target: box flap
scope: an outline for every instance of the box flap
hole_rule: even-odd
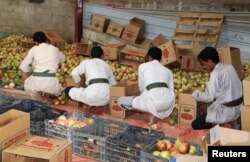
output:
[[[123,48],[121,51],[121,53],[124,53],[137,56],[145,57],[147,55],[147,51],[146,50],[138,49],[131,48],[127,47]]]
[[[32,157],[42,159],[48,159],[52,158],[55,154],[57,154],[62,150],[68,145],[70,144],[70,142],[53,138],[42,137],[38,136],[32,136],[32,135],[23,139],[17,143],[12,145],[3,151],[5,152],[14,154],[22,156]]]

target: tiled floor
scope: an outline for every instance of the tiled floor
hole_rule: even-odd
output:
[[[197,131],[188,126],[180,126],[176,125],[174,126],[170,126],[167,122],[167,118],[166,120],[158,121],[158,125],[160,126],[159,132],[160,131],[164,132],[166,136],[175,137],[182,137],[189,141],[195,142],[196,143],[200,143],[201,141],[201,137],[208,131],[206,130],[201,130]],[[97,115],[103,118],[107,118],[111,119],[118,120],[130,123],[132,125],[138,126],[146,128],[150,128],[147,124],[149,119],[147,114],[139,113],[134,113],[134,112],[129,115],[128,115],[126,119],[121,119],[115,118],[110,116],[109,113],[100,108],[96,108],[98,109],[92,111],[92,113]],[[75,111],[75,110],[79,111],[86,112],[86,110],[82,108],[75,108],[67,106],[57,106],[57,108],[62,109],[69,111]],[[82,158],[77,156],[73,155],[73,161],[71,162],[94,162],[94,160]]]

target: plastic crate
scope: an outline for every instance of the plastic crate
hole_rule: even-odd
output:
[[[78,129],[80,128],[75,128],[69,127],[62,125],[60,125],[50,121],[51,120],[46,119],[45,122],[45,135],[51,137],[67,140],[72,141],[72,134],[73,130]],[[88,122],[89,118],[91,118],[95,119],[97,117],[94,115],[85,113],[76,111],[74,111],[72,112],[63,114],[68,118],[71,117],[73,117],[77,119],[77,121]]]
[[[21,102],[21,100],[17,98],[11,96],[5,95],[0,94],[0,114],[4,113],[12,108],[12,105],[16,104]]]
[[[118,136],[108,138],[107,143],[107,158],[106,160],[110,162],[118,162],[122,161],[131,162],[139,162],[140,160],[141,153],[142,149],[147,148],[158,140],[164,137],[164,135],[162,132],[154,131],[149,132],[149,129],[141,128],[142,127],[129,126],[126,130],[126,131],[117,135]]]
[[[151,153],[153,153],[153,151],[157,150],[155,144],[156,146],[156,142],[154,143],[150,146],[147,148],[143,150],[142,149],[141,156],[141,162],[155,162],[153,161],[162,162],[169,162],[171,161],[165,158],[163,158],[159,156],[155,156]],[[202,155],[202,151],[200,145],[196,143],[191,142],[187,142],[191,145],[195,146],[197,148],[197,152],[194,154],[198,156]],[[177,138],[168,137],[166,136],[162,139],[170,140],[170,142],[174,144],[174,143],[176,139]],[[175,160],[177,158],[170,158],[171,160]]]
[[[124,131],[129,125],[129,124],[124,122],[106,119],[100,118],[99,118],[95,120],[94,124],[91,125],[82,129],[75,130],[73,133],[73,153],[77,155],[97,160],[104,161],[105,161],[106,157],[106,145],[107,139],[108,137],[112,137]]]
[[[14,109],[30,113],[30,130],[31,134],[36,135],[44,136],[45,134],[45,125],[44,123],[45,119],[52,119],[56,118],[61,115],[65,113],[66,111],[54,109],[55,108],[50,107],[45,104],[41,102],[29,99],[23,99],[25,100],[21,100],[21,102],[14,104],[9,108]]]

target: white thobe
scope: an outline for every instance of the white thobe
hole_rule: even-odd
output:
[[[192,95],[197,101],[208,102],[206,103],[211,102],[215,99],[215,101],[208,107],[207,112],[206,122],[222,124],[225,123],[232,121],[238,118],[240,114],[240,104],[239,106],[231,107],[224,106],[223,103],[225,103],[233,101],[241,97],[242,97],[242,84],[233,66],[224,64],[222,63],[218,63],[215,67],[213,71],[211,72],[210,79],[204,92],[202,92],[199,90],[195,90]]]
[[[19,67],[23,72],[43,72],[49,69],[49,73],[56,73],[57,69],[58,69],[59,63],[61,63],[65,61],[65,57],[62,52],[60,52],[58,48],[52,45],[46,44],[47,43],[42,43],[37,46],[32,47],[29,51],[27,55],[24,59]],[[41,91],[49,93],[56,95],[59,95],[61,92],[61,86],[57,77],[52,77],[32,76],[32,75],[26,79],[24,83],[24,87],[25,91]]]
[[[85,60],[78,65],[72,72],[72,76],[73,80],[77,83],[80,82],[81,78],[80,76],[85,73],[85,78],[86,80],[85,84],[88,85],[86,88],[80,87],[82,88],[72,88],[69,92],[69,96],[74,100],[76,100],[87,104],[91,106],[103,106],[108,104],[110,100],[110,85],[114,85],[116,84],[111,67],[104,61],[102,59],[95,58],[91,59]],[[103,78],[108,79],[109,83],[110,84],[104,83],[96,83],[89,85],[89,80],[95,79],[99,78]]]
[[[173,108],[174,108],[175,98],[173,87],[173,76],[171,71],[167,68],[162,65],[159,61],[154,60],[149,62],[141,64],[139,67],[138,72],[138,81],[140,91],[142,92],[141,95],[134,98],[132,106],[137,109],[144,111],[149,112],[153,115],[161,119],[162,119],[169,116],[172,112]],[[162,82],[167,84],[169,88],[162,87],[158,88],[154,88],[150,90],[146,90],[146,86],[152,83],[156,83],[157,82]]]

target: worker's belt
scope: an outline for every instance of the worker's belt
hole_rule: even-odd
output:
[[[225,106],[230,107],[234,107],[240,105],[243,101],[243,97],[241,97],[233,101],[225,103],[222,104]]]
[[[148,91],[154,88],[157,88],[164,87],[168,88],[168,85],[166,83],[162,82],[154,82],[156,83],[152,83],[146,86],[146,88]]]
[[[49,70],[47,70],[43,72],[33,72],[32,74],[33,76],[44,77],[54,77],[57,75],[54,73],[49,73]]]
[[[105,83],[109,84],[109,83],[108,79],[102,78],[95,78],[97,79],[92,79],[89,81],[89,85],[96,83]]]

